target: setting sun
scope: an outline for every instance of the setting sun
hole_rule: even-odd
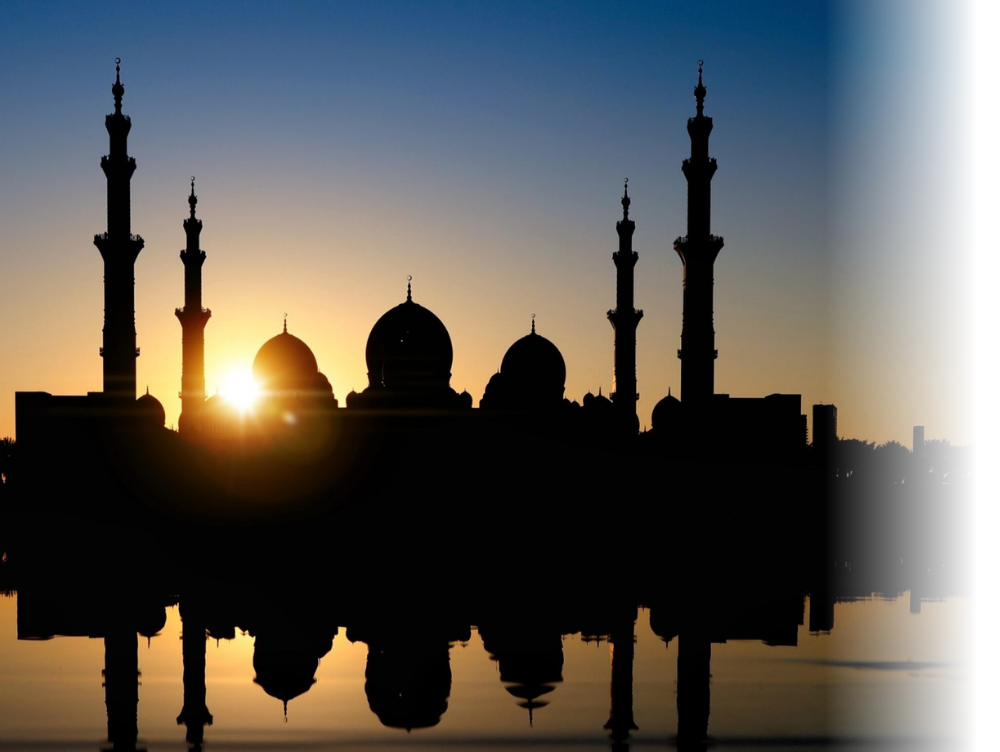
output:
[[[261,393],[260,387],[254,379],[252,373],[247,370],[238,367],[228,370],[221,383],[220,392],[224,399],[243,413],[251,412]]]

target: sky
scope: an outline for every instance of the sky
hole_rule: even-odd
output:
[[[122,58],[123,110],[133,120],[128,149],[139,165],[131,181],[132,230],[146,241],[135,267],[139,389],[159,397],[173,426],[180,410],[181,330],[173,309],[183,305],[182,228],[193,174],[204,231],[203,304],[213,311],[205,332],[207,389],[213,393],[283,326],[309,344],[339,399],[366,386],[365,341],[377,318],[404,300],[409,275],[415,300],[443,320],[455,345],[452,386],[479,399],[508,346],[535,326],[565,355],[568,399],[612,389],[613,331],[605,315],[615,304],[616,223],[626,176],[636,230],[639,418],[648,427],[655,402],[680,388],[681,266],[672,242],[686,233],[686,183],[679,167],[691,148],[686,130],[700,58],[708,91],[705,112],[714,119],[713,233],[726,238],[715,267],[716,391],[737,396],[801,393],[804,413],[819,401],[838,405],[840,436],[910,444],[912,425],[925,425],[927,437],[972,444],[971,373],[974,264],[968,191],[967,14],[934,2],[659,2],[195,3],[6,3],[0,5],[0,329],[0,436],[14,435],[14,392],[77,394],[101,390],[102,264],[92,236],[106,230],[104,156],[116,56]]]

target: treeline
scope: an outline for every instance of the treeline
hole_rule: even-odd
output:
[[[917,452],[912,452],[900,443],[891,441],[879,445],[859,439],[838,439],[832,450],[832,461],[835,477],[846,480],[871,481],[912,484],[954,484],[972,478],[974,470],[974,449],[968,446],[953,446],[946,440],[927,440]]]
[[[894,483],[957,483],[972,477],[974,470],[974,449],[969,446],[952,446],[948,440],[926,440],[921,451],[914,453],[898,442],[890,441],[879,445],[864,440],[839,438],[834,445],[829,459],[833,476],[845,480],[871,480]],[[15,440],[8,436],[0,439],[0,486],[5,484],[13,463],[16,446]]]

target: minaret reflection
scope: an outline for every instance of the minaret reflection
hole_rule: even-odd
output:
[[[785,592],[751,598],[742,596],[730,602],[710,604],[699,598],[679,603],[663,602],[650,609],[650,624],[651,630],[668,644],[674,637],[678,637],[677,680],[676,704],[678,713],[677,748],[683,751],[707,750],[711,697],[711,643],[725,643],[730,640],[759,640],[770,646],[796,646],[798,638],[798,628],[804,624],[804,601],[801,594]]]
[[[177,717],[177,724],[186,726],[186,740],[192,750],[201,750],[204,739],[204,726],[213,724],[213,718],[207,707],[206,700],[206,614],[204,605],[198,598],[182,597],[179,607],[182,625],[183,697],[183,706],[181,712]]]
[[[678,637],[677,680],[676,702],[678,721],[676,742],[679,750],[690,751],[707,749],[708,728],[710,709],[711,655],[711,640],[706,626],[710,619],[703,606],[683,609],[692,612],[691,616],[681,617],[682,608],[657,606],[650,610],[650,625],[653,631],[669,645],[673,638]],[[716,641],[726,641],[717,635]],[[723,633],[724,627],[717,630]]]
[[[107,716],[108,738],[111,750],[131,752],[137,750],[138,726],[138,687],[140,673],[138,667],[138,636],[133,626],[118,623],[109,628],[104,638],[105,652],[105,667],[103,671]]]
[[[610,717],[604,727],[611,732],[612,748],[615,752],[629,750],[628,739],[631,732],[639,728],[634,722],[633,707],[633,669],[635,653],[635,634],[634,627],[637,614],[636,606],[632,605],[628,607],[616,609],[610,637],[611,649]]]
[[[711,641],[703,629],[691,629],[679,636],[677,667],[677,706],[678,716],[677,739],[678,748],[682,750],[699,750],[706,747],[710,709],[711,655]]]

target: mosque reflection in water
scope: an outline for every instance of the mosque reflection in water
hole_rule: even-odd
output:
[[[252,681],[295,721],[295,700],[312,691],[320,664],[338,638],[366,645],[363,692],[369,709],[384,727],[408,730],[446,728],[453,683],[451,651],[477,633],[511,702],[524,709],[528,729],[551,701],[573,703],[573,688],[565,689],[564,643],[568,635],[611,643],[610,695],[577,733],[593,740],[605,737],[616,751],[646,741],[633,708],[633,695],[639,607],[648,610],[647,640],[657,637],[676,653],[676,695],[663,690],[656,715],[676,715],[676,728],[659,742],[682,749],[704,749],[711,740],[713,646],[736,640],[759,641],[769,646],[796,646],[804,628],[822,640],[835,631],[835,603],[870,591],[874,581],[852,576],[809,582],[794,573],[809,570],[801,561],[785,568],[750,562],[717,580],[651,555],[611,541],[574,560],[553,561],[549,555],[559,547],[505,550],[494,539],[478,558],[418,557],[376,537],[361,544],[299,530],[294,539],[251,530],[238,546],[213,546],[212,533],[172,531],[165,537],[84,523],[60,527],[14,524],[4,537],[3,589],[17,592],[17,640],[38,640],[60,635],[104,640],[103,684],[110,750],[146,748],[139,719],[172,712],[159,705],[140,715],[139,653],[147,638],[163,630],[172,606],[179,612],[181,641],[169,660],[183,664],[183,703],[172,709],[190,749],[200,749],[216,728],[225,738],[236,721],[212,712],[213,702],[224,702],[229,684],[213,684],[205,657],[208,640],[229,641],[247,633],[253,640],[252,667],[244,666],[244,681]],[[910,613],[920,613],[920,602],[956,593],[955,584],[940,577],[912,578]],[[829,745],[839,732],[834,723],[813,728],[812,744]],[[448,533],[429,541],[430,548],[448,549]],[[456,719],[459,732],[477,735],[467,719]],[[365,530],[361,520],[346,520],[347,530]],[[337,734],[330,730],[327,743],[336,744]]]

